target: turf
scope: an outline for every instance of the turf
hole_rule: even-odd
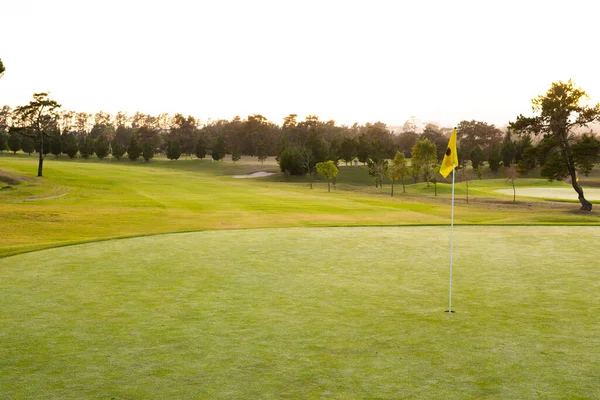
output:
[[[598,227],[456,227],[454,241],[454,315],[447,314],[449,229],[445,227],[306,228],[208,231],[109,241],[47,250],[0,259],[0,398],[6,399],[263,398],[600,398],[597,378],[600,374],[600,326],[595,315],[600,305],[596,253],[589,250],[600,238]]]
[[[73,160],[49,157],[45,160],[44,178],[36,178],[36,158],[32,156],[0,154],[0,169],[20,182],[0,191],[3,219],[0,229],[0,257],[57,246],[114,238],[190,231],[241,228],[400,225],[447,225],[450,212],[450,184],[437,184],[438,196],[434,196],[434,188],[423,183],[409,184],[403,194],[401,185],[396,185],[394,198],[390,197],[390,186],[386,184],[383,189],[374,187],[365,167],[341,167],[336,191],[328,193],[326,182],[316,180],[311,191],[305,179],[285,177],[272,159],[264,164],[246,159],[236,163],[191,159],[184,159],[172,162],[159,158],[147,164],[141,162],[98,160]],[[465,184],[459,181],[456,186],[456,224],[600,224],[600,213],[579,213],[577,205],[519,198],[517,203],[512,203],[512,196],[497,194],[496,189],[509,187],[504,179],[473,180],[469,185],[470,202],[466,205]],[[274,176],[256,179],[233,179],[232,176],[257,171],[279,172]],[[563,183],[549,183],[539,179],[518,179],[518,185],[564,187]]]

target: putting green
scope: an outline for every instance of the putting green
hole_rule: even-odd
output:
[[[298,228],[186,233],[101,242],[47,250],[0,259],[0,397],[11,398],[408,398],[600,398],[600,338],[597,254],[593,249],[600,238],[598,227],[455,227],[453,316],[447,313],[449,227]]]
[[[571,188],[538,187],[529,187],[531,188],[523,187],[516,188],[516,197],[531,197],[548,199],[567,200],[572,200],[577,201],[577,193]],[[584,194],[587,200],[592,201],[596,201],[600,200],[600,189],[596,188],[584,188]],[[513,196],[513,189],[500,189],[495,192]]]

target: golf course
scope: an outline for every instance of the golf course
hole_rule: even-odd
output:
[[[334,191],[325,182],[284,175],[273,158],[261,163],[250,157],[216,162],[185,157],[173,162],[159,156],[147,163],[124,160],[89,160],[46,157],[43,177],[36,177],[36,157],[20,153],[0,155],[0,201],[3,211],[0,238],[0,399],[136,399],[159,398],[243,399],[262,398],[489,398],[598,398],[600,373],[599,276],[595,246],[600,237],[598,208],[600,176],[595,170],[580,182],[596,209],[582,213],[576,194],[566,182],[550,182],[532,174],[509,182],[499,171],[465,183],[457,179],[453,239],[453,313],[447,313],[451,201],[451,181],[428,184],[396,181],[392,197],[389,181],[377,189],[364,166],[340,166]]]

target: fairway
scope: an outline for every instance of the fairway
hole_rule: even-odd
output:
[[[571,188],[541,187],[520,187],[516,192],[517,197],[531,197],[547,199],[570,200],[577,201],[577,193]],[[600,189],[596,188],[584,188],[584,192],[585,198],[591,201],[596,201],[600,200]],[[509,189],[498,189],[496,192],[512,196],[513,194],[513,188]]]
[[[231,230],[185,233],[106,241],[45,250],[0,259],[0,398],[113,399],[172,398],[240,399],[263,398],[599,398],[600,340],[597,253],[591,249],[600,238],[598,227],[472,227],[455,227],[453,315],[447,314],[449,228],[445,227],[362,227]]]

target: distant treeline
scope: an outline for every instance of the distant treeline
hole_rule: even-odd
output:
[[[316,116],[308,116],[302,121],[297,121],[297,115],[289,114],[280,126],[257,114],[244,118],[236,117],[231,120],[217,120],[202,124],[192,116],[160,114],[150,115],[137,112],[132,117],[123,112],[112,115],[102,111],[94,115],[85,112],[61,111],[49,116],[45,114],[43,153],[88,158],[94,155],[101,159],[111,155],[118,159],[125,156],[134,161],[141,157],[147,161],[157,153],[164,153],[169,159],[176,160],[182,155],[194,155],[200,158],[209,156],[218,161],[229,153],[235,163],[242,156],[254,156],[261,162],[270,156],[276,156],[283,172],[298,175],[313,171],[316,163],[331,160],[336,164],[356,161],[366,164],[393,158],[398,151],[408,158],[412,157],[417,143],[427,140],[435,149],[435,158],[439,162],[443,158],[451,128],[428,124],[420,134],[410,130],[396,134],[392,133],[385,124],[380,122],[339,126],[333,121],[322,121]],[[528,134],[513,138],[509,130],[502,131],[493,125],[478,121],[462,121],[457,126],[459,159],[464,166],[470,161],[475,171],[486,161],[493,171],[517,163],[523,172],[535,167],[542,155]],[[29,133],[36,122],[5,105],[0,112],[0,150],[21,151],[31,154],[40,148],[39,139]],[[585,142],[594,136],[584,135]]]

